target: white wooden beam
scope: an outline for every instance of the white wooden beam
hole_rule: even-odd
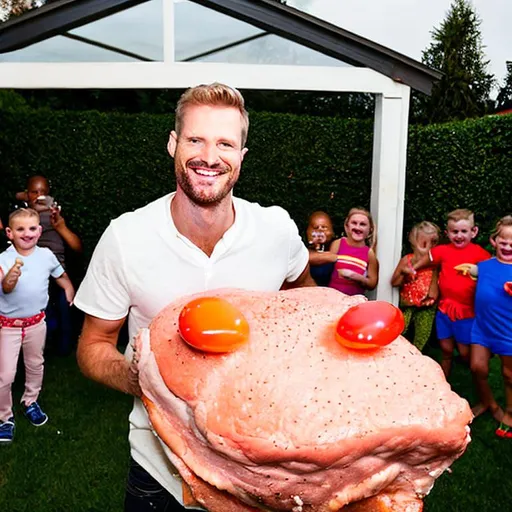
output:
[[[390,281],[395,267],[401,256],[404,204],[408,126],[410,87],[402,85],[400,96],[377,95],[375,113],[371,205],[371,210],[377,224],[377,255],[380,264],[379,283],[374,295],[375,299],[389,301],[398,306],[399,295],[398,290],[390,285]]]
[[[175,59],[175,29],[174,4],[174,0],[162,0],[162,6],[163,40],[163,54],[165,63],[174,63]]]
[[[245,64],[137,62],[109,63],[23,63],[0,62],[0,88],[64,88],[71,89],[84,88],[105,89],[160,88],[186,88],[197,84],[218,81],[242,89],[308,90],[312,91],[363,92],[386,95],[390,97],[401,96],[402,85],[397,83],[385,76],[367,68],[263,65]]]

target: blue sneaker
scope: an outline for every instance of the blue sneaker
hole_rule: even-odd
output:
[[[0,423],[0,443],[9,443],[13,441],[15,428],[14,417],[10,417],[7,421]]]
[[[37,400],[27,407],[25,407],[24,414],[33,425],[38,427],[44,425],[48,421],[48,417],[42,410],[37,402]]]

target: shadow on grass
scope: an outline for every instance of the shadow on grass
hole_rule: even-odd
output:
[[[11,446],[0,446],[0,509],[12,512],[122,512],[128,457],[128,416],[133,400],[129,397],[98,385],[84,378],[79,372],[74,356],[63,358],[48,356],[44,384],[40,402],[51,419],[43,427],[35,428],[24,418],[18,404],[22,389],[22,374],[18,375],[14,390],[16,421],[16,436]],[[452,465],[452,472],[442,475],[425,501],[425,512],[501,512],[508,509],[512,492],[512,480],[509,476],[512,465],[512,440],[501,440],[494,435],[496,424],[490,416],[486,415],[476,419],[472,425],[472,440],[466,453]],[[451,380],[454,390],[474,404],[475,400],[469,371],[459,363],[455,366]],[[491,383],[499,402],[503,404],[503,393],[498,358],[491,361]],[[429,355],[437,359],[439,355],[437,349],[430,349]]]

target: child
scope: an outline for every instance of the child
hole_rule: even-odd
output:
[[[349,295],[364,294],[366,290],[372,290],[376,287],[378,280],[378,261],[375,254],[375,227],[371,213],[363,208],[357,207],[350,210],[345,220],[344,225],[346,236],[335,240],[331,243],[330,252],[336,256],[334,269],[329,282],[329,286]]]
[[[37,401],[42,386],[43,372],[43,352],[46,334],[45,311],[48,300],[48,283],[50,275],[56,279],[58,285],[64,289],[67,300],[71,303],[74,297],[74,288],[56,257],[49,249],[36,247],[42,230],[39,221],[39,216],[36,210],[21,208],[14,211],[10,216],[6,233],[13,245],[0,254],[0,276],[2,292],[0,294],[0,442],[12,442],[14,434],[14,423],[11,388],[14,381],[20,349],[23,347],[23,355],[25,366],[25,390],[21,400],[24,407],[24,413],[33,425],[42,426],[49,418],[41,409]]]
[[[478,276],[476,287],[475,306],[475,318],[472,330],[471,369],[474,375],[481,403],[472,410],[476,416],[489,410],[500,423],[496,433],[499,437],[512,438],[512,298],[510,286],[512,279],[512,216],[508,215],[502,218],[497,224],[490,238],[492,244],[496,251],[496,257],[479,263],[470,273]],[[498,355],[501,360],[503,378],[505,387],[506,409],[504,414],[494,398],[487,380],[489,371],[489,361],[493,353]]]
[[[409,235],[409,239],[413,252],[404,256],[400,261],[395,270],[391,280],[392,286],[400,287],[400,306],[404,314],[405,323],[404,336],[412,322],[414,326],[414,338],[413,343],[421,352],[430,336],[436,311],[434,304],[438,297],[437,269],[431,266],[425,267],[414,273],[413,266],[424,254],[438,243],[440,231],[438,226],[428,221],[424,221],[414,225]]]
[[[333,228],[331,219],[329,215],[322,211],[316,211],[310,216],[306,234],[308,242],[310,270],[312,277],[318,286],[328,286],[334,263],[332,255],[329,251],[330,245],[334,236]]]
[[[437,333],[442,353],[441,367],[447,379],[451,370],[454,349],[456,344],[461,357],[464,361],[469,363],[469,352],[471,340],[471,332],[474,315],[474,297],[476,285],[474,281],[465,277],[456,267],[465,264],[476,264],[491,257],[487,250],[472,242],[478,232],[478,228],[474,222],[474,215],[469,209],[458,209],[448,213],[446,234],[450,243],[438,245],[429,250],[425,248],[419,248],[421,252],[426,253],[413,266],[414,270],[430,265],[434,265],[440,269],[439,278],[439,289],[440,299],[435,320]]]
[[[66,249],[68,248],[77,253],[82,252],[82,244],[80,238],[67,226],[60,209],[49,195],[50,191],[49,181],[44,177],[35,175],[28,179],[26,191],[17,194],[16,198],[20,200],[26,200],[29,207],[34,209],[39,213],[42,233],[38,243],[39,246],[49,248],[55,255],[65,270],[69,271],[66,264]],[[50,337],[55,334],[56,347],[58,355],[66,355],[72,350],[73,336],[71,309],[62,289],[52,283],[49,290],[50,297],[47,312],[47,320]]]

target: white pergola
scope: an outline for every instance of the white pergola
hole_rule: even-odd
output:
[[[115,14],[150,1],[60,0],[0,26],[0,88],[29,89],[45,88],[72,89],[114,89],[185,88],[201,83],[217,81],[242,89],[373,93],[376,99],[373,151],[371,209],[378,225],[378,241],[377,254],[380,264],[379,284],[374,295],[376,299],[398,303],[398,291],[390,286],[390,278],[401,255],[409,104],[411,86],[428,93],[438,74],[413,60],[292,8],[269,0],[192,0],[202,7],[235,19],[254,32],[240,43],[244,45],[270,33],[307,49],[311,55],[301,60],[309,62],[315,54],[324,58],[323,65],[298,63],[269,64],[236,62],[231,56],[227,62],[211,62],[211,55],[238,44],[224,45],[213,52],[199,55],[196,63],[175,58],[184,48],[177,48],[177,34],[183,22],[177,23],[176,8],[185,3],[180,0],[150,0],[161,9],[161,55],[159,59],[144,59],[132,52],[123,52],[118,63],[108,56],[107,60],[74,62],[72,54],[66,63],[58,60],[63,57],[45,56],[42,46],[51,38],[68,38],[112,52],[113,45],[90,38],[92,25],[104,19],[114,20]],[[348,66],[336,60],[345,55],[345,62],[365,67]],[[80,27],[88,27],[88,38],[80,34]]]

